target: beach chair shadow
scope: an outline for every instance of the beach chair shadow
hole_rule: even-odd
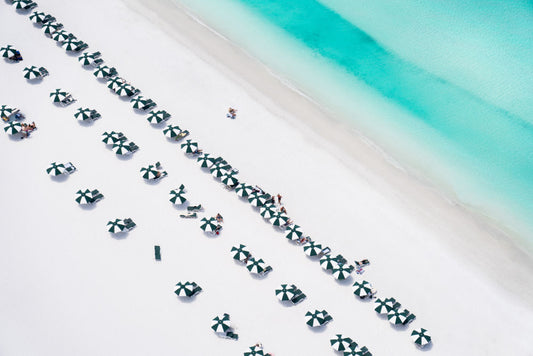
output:
[[[348,278],[341,280],[337,279],[335,280],[337,284],[345,286],[346,285],[352,285],[354,281],[352,276],[349,276]]]

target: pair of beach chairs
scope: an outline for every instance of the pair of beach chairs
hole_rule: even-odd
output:
[[[104,198],[104,196],[103,194],[98,191],[100,190],[95,189],[90,192],[90,199],[88,202],[88,204],[94,204]]]
[[[6,58],[6,60],[13,62],[19,62],[23,60],[23,58],[20,52],[18,50],[11,56]]]
[[[185,218],[197,218],[197,212],[199,212],[203,210],[203,208],[201,204],[197,204],[199,205],[190,206],[192,205],[187,206],[187,210],[188,212],[184,214],[180,214],[180,217]]]
[[[70,162],[66,162],[68,163],[64,163],[63,165],[65,169],[65,173],[63,173],[69,175],[73,173],[78,169]]]
[[[77,101],[70,93],[67,93],[66,97],[63,100],[59,101],[59,102],[61,106],[67,106]]]
[[[130,231],[136,227],[136,223],[130,218],[127,218],[123,219],[123,220],[125,228],[126,231]]]
[[[294,294],[294,296],[290,301],[295,305],[300,303],[308,297],[295,285],[293,284],[292,283],[291,288]]]
[[[21,113],[19,109],[15,108],[7,115],[3,115],[1,119],[5,122],[9,122],[12,120],[20,121],[25,119],[25,116]]]

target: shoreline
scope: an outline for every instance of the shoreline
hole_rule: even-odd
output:
[[[157,25],[201,58],[247,89],[249,95],[264,103],[269,110],[291,125],[306,130],[305,134],[312,134],[314,143],[330,152],[350,170],[365,174],[365,178],[422,215],[434,215],[435,223],[448,230],[447,223],[461,229],[460,233],[449,228],[449,238],[443,242],[470,264],[515,297],[519,295],[528,305],[533,305],[533,292],[527,288],[532,285],[533,258],[526,246],[519,246],[519,238],[486,217],[471,210],[426,181],[406,169],[370,140],[327,112],[289,83],[272,73],[266,66],[204,23],[182,5],[178,5],[170,0],[156,0],[147,5],[138,0],[122,0],[130,9],[151,20],[160,20]],[[474,263],[471,256],[483,248],[483,255],[477,255]],[[506,261],[503,265],[495,264],[496,260]],[[297,116],[303,116],[306,120],[299,120]],[[469,236],[468,241],[462,236]]]

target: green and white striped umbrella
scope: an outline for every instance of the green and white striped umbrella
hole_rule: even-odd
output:
[[[152,180],[157,178],[159,172],[155,169],[154,165],[149,165],[148,167],[144,167],[140,169],[140,171],[142,174],[142,178],[149,180]]]
[[[276,205],[272,203],[267,203],[260,208],[260,213],[262,217],[266,219],[270,219],[275,216],[276,212]]]
[[[365,280],[361,282],[356,281],[353,285],[353,294],[361,298],[365,298],[371,294],[372,286],[370,283]]]
[[[83,53],[82,55],[78,57],[78,61],[81,62],[82,65],[85,66],[91,65],[94,61],[95,60],[95,56],[92,54],[87,53]]]
[[[370,354],[366,352],[361,351],[363,350],[359,350],[355,348],[354,349],[348,350],[343,352],[343,356],[365,356]]]
[[[430,343],[431,343],[431,336],[428,334],[426,329],[422,328],[418,329],[416,329],[412,331],[411,336],[411,338],[415,344],[421,347],[424,347]]]
[[[50,164],[50,165],[46,170],[47,174],[51,176],[58,176],[65,173],[65,168],[63,164],[58,164],[55,162],[54,162]]]
[[[325,270],[329,270],[330,271],[339,266],[339,264],[335,259],[335,258],[329,255],[327,255],[320,259],[320,263],[321,267]],[[305,250],[305,245],[304,248]]]
[[[304,245],[303,249],[305,254],[310,257],[317,256],[319,255],[323,248],[321,244],[314,241],[309,241],[308,243]],[[320,264],[322,265],[322,260],[320,260]]]
[[[196,286],[196,284],[188,281],[184,283],[180,282],[179,281],[176,285],[177,289],[174,291],[177,296],[182,297],[190,297],[194,294],[194,290]]]
[[[68,93],[60,89],[56,89],[55,92],[50,93],[50,95],[49,96],[53,98],[53,102],[60,102],[64,100],[68,95]]]
[[[311,312],[309,311],[305,314],[306,320],[306,324],[312,327],[317,327],[323,325],[325,321],[323,318],[323,315],[321,311],[315,310],[315,312]]]
[[[221,180],[223,184],[229,187],[231,187],[237,185],[239,181],[238,180],[235,176],[236,176],[236,174],[231,172],[227,172],[222,176]]]
[[[194,142],[190,140],[186,140],[186,142],[182,144],[181,143],[181,148],[186,154],[190,154],[194,152],[198,149],[198,143]]]
[[[146,98],[142,96],[138,96],[138,97],[131,99],[130,102],[132,103],[132,107],[135,109],[140,109],[142,108],[151,102],[150,99],[146,99]]]
[[[84,121],[90,119],[91,119],[91,109],[87,108],[78,108],[76,113],[74,115],[75,118]]]
[[[182,131],[180,127],[178,126],[169,125],[163,129],[163,134],[168,138],[176,138]]]
[[[285,237],[290,240],[293,241],[300,239],[303,234],[301,230],[299,225],[293,225],[291,226],[287,226],[285,230],[286,234]]]
[[[246,198],[247,197],[251,194],[252,194],[253,188],[252,186],[248,185],[245,183],[241,183],[236,187],[235,191],[238,196]]]
[[[125,230],[125,224],[123,220],[121,219],[116,219],[113,221],[109,221],[107,224],[109,233],[117,233],[121,232]]]
[[[246,248],[246,246],[242,244],[240,244],[239,247],[232,246],[231,251],[233,254],[233,259],[243,262],[244,260],[250,256],[250,252],[244,248]]]
[[[30,20],[34,23],[42,23],[42,22],[46,16],[47,15],[43,12],[34,11],[29,17]]]
[[[13,112],[14,108],[9,107],[6,105],[1,105],[0,108],[0,117],[9,117]]]
[[[220,178],[224,176],[224,174],[228,173],[230,171],[231,167],[231,166],[226,164],[223,164],[219,165],[215,165],[210,168],[210,171],[213,177],[218,178]]]
[[[106,144],[113,144],[119,141],[120,141],[120,139],[119,134],[114,131],[110,131],[112,132],[104,132],[102,135],[103,139],[101,140]]]
[[[75,36],[71,35],[66,31],[64,30],[58,30],[52,35],[52,39],[53,39],[58,42],[62,42],[66,41],[70,38],[75,38]]]
[[[344,280],[350,277],[352,272],[353,272],[354,268],[353,266],[346,265],[342,265],[338,267],[333,269],[332,272],[333,277],[338,280]]]
[[[214,217],[206,218],[205,217],[201,219],[201,224],[200,228],[205,232],[213,232],[216,230],[217,226],[217,221]]]
[[[265,355],[262,347],[257,345],[256,345],[249,347],[249,350],[245,352],[244,351],[244,356],[263,356]]]
[[[11,45],[8,45],[5,47],[0,48],[0,51],[2,55],[2,57],[8,58],[13,56],[15,55],[17,50]]]
[[[80,42],[78,39],[74,38],[68,38],[67,40],[63,41],[62,46],[66,51],[73,51],[80,46]]]
[[[127,155],[131,153],[131,148],[130,150],[129,145],[123,142],[120,142],[113,144],[112,149],[117,155]]]
[[[393,302],[390,298],[388,298],[384,300],[378,298],[378,299],[375,300],[374,305],[375,306],[374,310],[379,314],[388,314],[393,308],[394,303]]]
[[[16,122],[10,122],[9,124],[4,127],[4,131],[8,134],[10,135],[14,135],[22,131],[22,126],[20,123]]]
[[[404,323],[407,317],[405,310],[391,310],[387,315],[387,317],[389,321],[392,325],[400,325]]]
[[[208,168],[213,164],[215,159],[212,157],[210,157],[210,154],[206,153],[201,156],[197,158],[197,162],[200,162],[200,167],[203,168]]]
[[[354,344],[353,340],[349,337],[345,337],[341,334],[336,334],[336,338],[330,339],[330,344],[335,351],[341,351],[339,352],[349,351],[353,349],[352,345]]]
[[[25,78],[30,80],[40,78],[41,76],[41,74],[36,66],[32,66],[30,67],[26,67],[22,70],[25,72],[24,77]]]
[[[263,259],[261,259],[255,260],[254,258],[250,258],[247,263],[246,267],[251,273],[258,274],[263,273],[266,267],[264,262]]]
[[[14,8],[17,9],[23,9],[29,3],[28,0],[12,0],[12,6],[16,7]]]
[[[272,225],[277,226],[282,226],[286,224],[289,220],[289,218],[285,213],[278,211],[280,212],[276,212],[273,217],[269,220]]]
[[[89,189],[87,189],[83,191],[81,190],[79,190],[75,193],[77,194],[77,198],[75,199],[78,204],[83,205],[90,204],[94,202],[92,197],[91,192]]]
[[[113,77],[106,81],[106,83],[107,87],[112,90],[115,91],[121,86],[125,84],[125,80],[123,78],[117,77]]]
[[[170,202],[171,202],[175,205],[179,205],[184,203],[188,200],[183,196],[184,192],[183,191],[178,189],[175,189],[170,191]]]
[[[106,65],[101,65],[97,67],[97,68],[93,73],[93,75],[97,78],[106,78],[111,76],[114,75],[114,68],[111,68]]]
[[[267,200],[266,195],[263,194],[259,192],[254,192],[256,193],[253,193],[248,196],[248,200],[251,205],[256,207],[260,207],[264,205],[265,204]]]
[[[126,83],[119,86],[119,87],[115,89],[115,93],[120,96],[130,96],[134,94],[136,90],[136,88],[129,84]]]
[[[152,124],[158,124],[170,118],[171,116],[169,113],[164,110],[152,111],[154,110],[151,110],[147,119],[147,121]]]
[[[288,301],[294,298],[295,294],[295,289],[293,286],[289,286],[286,284],[282,284],[279,289],[276,289],[275,292],[276,295],[280,301]]]
[[[228,314],[224,314],[222,317],[218,316],[212,319],[212,321],[211,328],[217,333],[225,333],[231,328],[230,321],[230,317]]]
[[[47,23],[43,25],[42,29],[44,33],[48,35],[52,35],[55,31],[59,30],[60,26],[56,23]]]

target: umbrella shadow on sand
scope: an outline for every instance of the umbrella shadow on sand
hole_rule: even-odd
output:
[[[30,79],[26,79],[26,83],[30,85],[38,85],[42,83],[43,82],[43,78],[41,76],[40,78],[36,78],[31,80]]]
[[[80,208],[83,210],[92,210],[96,208],[96,204],[94,203],[92,204],[79,204]]]
[[[60,174],[62,175],[55,176],[51,176],[51,179],[56,182],[63,182],[67,180],[68,179],[68,175],[64,174]]]
[[[94,122],[97,120],[78,120],[79,125],[85,127],[89,127],[94,125]]]
[[[342,280],[338,279],[335,280],[337,284],[345,286],[347,285],[351,285],[353,282],[353,278],[354,277],[350,276],[347,278]]]
[[[126,155],[116,155],[119,160],[126,161],[132,159],[133,155],[132,154],[128,154]]]
[[[125,239],[128,235],[129,231],[121,231],[123,232],[114,233],[110,233],[114,239],[119,240]]]
[[[322,326],[314,327],[308,327],[311,331],[318,334],[323,333],[326,331],[326,326],[328,325],[320,325]]]
[[[178,300],[180,300],[180,302],[185,303],[190,303],[194,302],[197,296],[198,295],[195,295],[191,297],[181,297],[177,296]]]

